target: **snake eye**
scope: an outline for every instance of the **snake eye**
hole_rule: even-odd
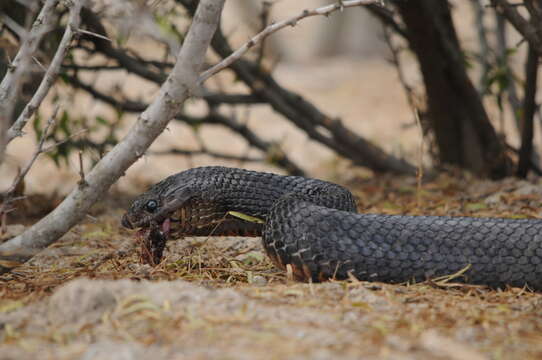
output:
[[[149,200],[145,205],[145,209],[150,213],[152,213],[157,209],[158,205],[157,201],[155,200]]]

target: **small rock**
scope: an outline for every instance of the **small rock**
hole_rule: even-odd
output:
[[[252,285],[259,286],[266,286],[268,282],[266,278],[262,276],[258,275],[256,275],[252,278],[251,283]]]
[[[487,197],[484,201],[485,204],[490,205],[495,205],[501,203],[502,203],[502,199],[503,193],[501,192],[497,192]]]
[[[134,275],[145,278],[149,276],[152,270],[151,266],[147,264],[129,264],[128,267],[133,273],[134,271]]]

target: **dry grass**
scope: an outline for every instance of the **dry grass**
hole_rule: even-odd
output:
[[[132,234],[120,228],[118,223],[121,210],[108,209],[95,220],[79,225],[59,243],[24,267],[0,278],[0,359],[46,357],[66,359],[77,358],[180,358],[230,358],[265,359],[288,358],[353,358],[534,359],[542,357],[542,296],[524,289],[492,290],[477,286],[456,285],[452,278],[412,285],[395,285],[350,281],[315,284],[302,284],[289,281],[284,273],[275,269],[263,253],[258,239],[189,239],[169,243],[164,261],[157,268],[139,264],[139,256],[135,250],[119,254],[116,249],[131,243]],[[520,181],[484,182],[444,175],[416,190],[415,178],[353,179],[349,185],[359,198],[361,212],[522,217],[540,217],[540,189],[534,184]]]

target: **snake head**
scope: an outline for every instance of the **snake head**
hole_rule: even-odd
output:
[[[198,206],[211,202],[220,194],[214,186],[207,182],[195,170],[188,170],[169,177],[152,186],[148,191],[135,198],[127,212],[123,216],[121,222],[123,227],[131,229],[161,229],[163,234],[167,237],[173,233],[187,231],[190,224],[189,218]]]
[[[159,225],[164,225],[176,211],[184,206],[185,204],[198,195],[194,188],[188,185],[186,186],[172,188],[164,188],[158,183],[146,192],[138,196],[132,203],[128,211],[123,216],[121,222],[122,226],[129,229],[142,228],[147,228]]]
[[[126,228],[132,229],[139,228],[147,228],[151,226],[151,224],[163,221],[160,217],[161,210],[164,199],[162,195],[151,188],[150,190],[138,196],[132,203],[128,211],[123,216],[120,223]]]

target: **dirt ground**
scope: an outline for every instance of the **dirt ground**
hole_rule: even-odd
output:
[[[0,359],[123,359],[332,359],[539,359],[542,355],[542,295],[523,289],[494,290],[449,282],[393,285],[352,280],[313,284],[294,283],[282,272],[274,268],[263,252],[259,238],[191,238],[169,242],[164,261],[155,268],[140,264],[137,248],[118,254],[114,250],[133,243],[133,235],[118,225],[125,198],[120,197],[95,206],[89,219],[76,227],[58,243],[26,265],[0,278]],[[462,174],[444,174],[418,188],[414,178],[351,178],[346,185],[354,191],[363,212],[522,217],[540,217],[541,182],[506,180],[500,182],[478,181]]]

